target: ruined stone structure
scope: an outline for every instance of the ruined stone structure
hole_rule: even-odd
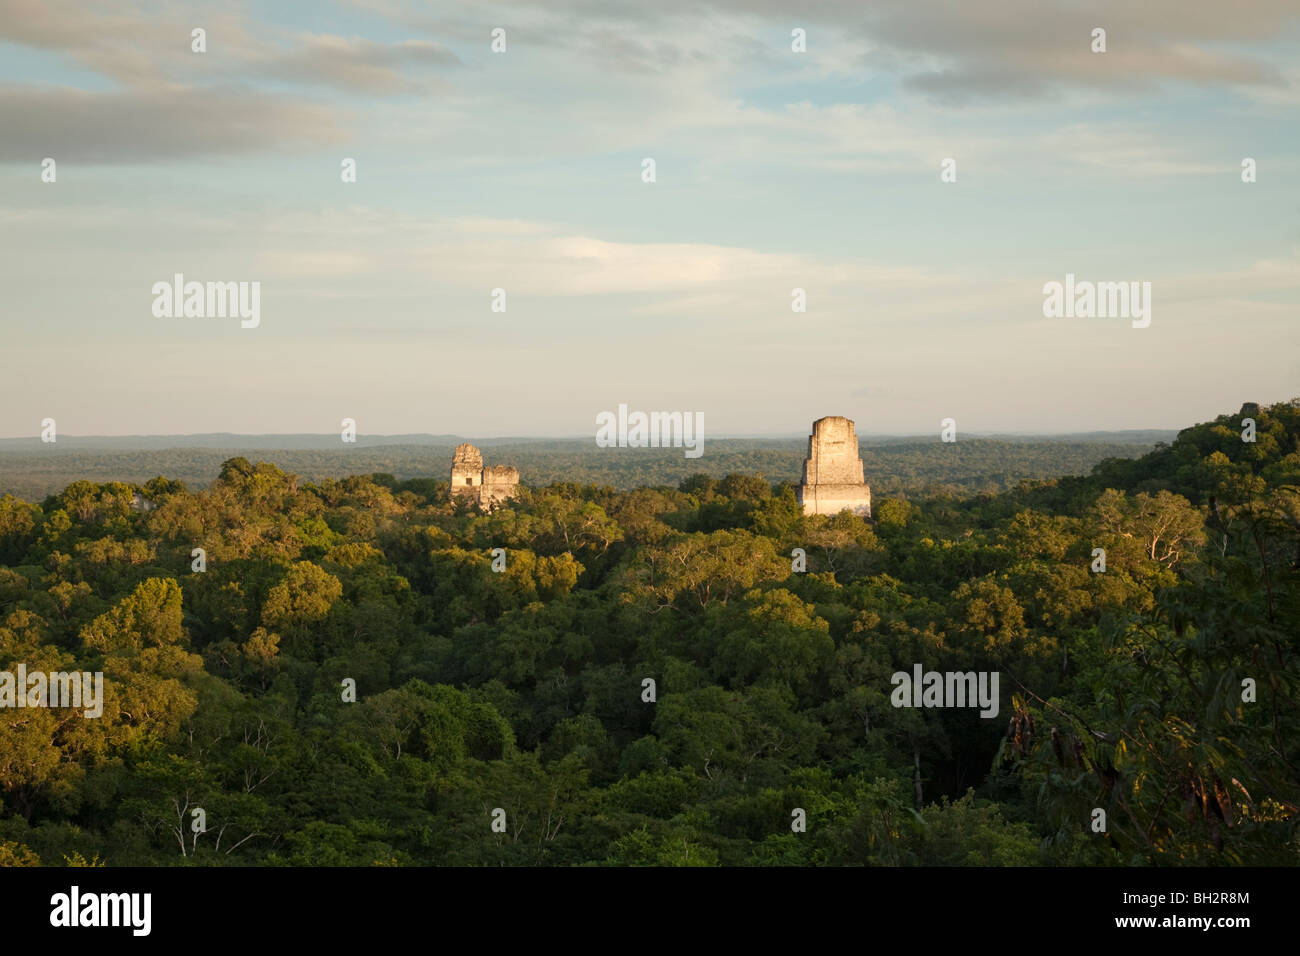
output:
[[[471,444],[465,443],[456,446],[451,471],[450,494],[452,499],[467,498],[485,510],[489,510],[516,495],[519,481],[519,474],[517,468],[506,466],[484,466],[481,451]]]
[[[856,515],[870,517],[870,488],[865,484],[863,464],[859,456],[854,422],[839,416],[830,416],[815,421],[809,441],[809,452],[803,468],[802,481],[796,495],[806,514],[835,515],[846,508]]]

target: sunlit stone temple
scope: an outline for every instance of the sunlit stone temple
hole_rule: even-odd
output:
[[[797,497],[806,514],[834,515],[845,509],[857,515],[870,517],[870,488],[865,484],[863,464],[859,456],[857,438],[853,421],[839,416],[829,416],[814,422]]]
[[[468,498],[484,510],[490,510],[506,500],[515,496],[518,490],[519,474],[516,468],[507,466],[484,466],[481,451],[471,444],[463,443],[455,448],[450,479],[450,495],[452,499]]]

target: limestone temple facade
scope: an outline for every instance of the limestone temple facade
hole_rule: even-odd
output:
[[[805,514],[834,515],[847,508],[854,514],[870,517],[870,490],[864,479],[864,469],[859,454],[854,422],[844,417],[830,416],[815,421],[797,495]]]
[[[463,443],[456,447],[451,468],[450,495],[452,499],[467,498],[484,510],[491,510],[501,503],[515,496],[518,490],[519,474],[517,468],[506,466],[484,466],[481,451],[471,444]]]

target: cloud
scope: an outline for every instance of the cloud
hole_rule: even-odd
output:
[[[1061,161],[1091,166],[1114,172],[1139,176],[1162,176],[1186,174],[1235,174],[1241,170],[1237,163],[1207,162],[1203,159],[1204,152],[1184,144],[1170,142],[1168,135],[1162,136],[1145,128],[1123,123],[1080,123],[1066,125],[1037,137],[1034,141],[1035,149],[1057,158]]]
[[[254,68],[265,75],[294,81],[321,84],[348,91],[376,93],[417,92],[427,89],[425,85],[407,77],[403,69],[459,65],[461,60],[441,44],[414,40],[397,43],[382,43],[356,38],[347,39],[330,35],[297,37],[298,47],[286,53],[258,52]]]
[[[147,266],[166,275],[190,262],[206,261],[210,272],[256,278],[292,297],[335,290],[373,302],[435,295],[487,302],[490,289],[504,286],[513,299],[606,301],[619,315],[708,320],[725,326],[788,331],[789,323],[817,322],[819,328],[858,336],[863,330],[905,334],[923,324],[990,329],[1042,322],[1042,285],[1057,274],[983,273],[845,256],[821,256],[697,242],[626,242],[584,233],[554,222],[469,218],[430,219],[398,210],[348,205],[320,210],[230,211],[217,219],[188,218],[184,242],[141,254],[104,252],[101,267],[116,275]],[[1213,303],[1292,301],[1300,291],[1300,260],[1280,256],[1207,273],[1149,275],[1161,309]],[[129,219],[146,234],[155,227],[136,210],[45,208],[40,217],[25,217],[23,207],[0,209],[7,221],[26,222],[26,243],[44,246],[45,236],[76,233],[87,246],[99,247]],[[793,287],[806,289],[810,312],[802,316],[789,311]],[[160,223],[180,214],[163,208],[148,213]],[[231,236],[256,236],[255,243],[231,244]]]
[[[490,5],[494,22],[517,25],[530,36],[573,51],[603,70],[655,74],[706,61],[727,61],[735,70],[762,64],[766,51],[788,50],[789,29],[795,24],[808,30],[809,63],[823,51],[843,49],[846,42],[859,46],[855,65],[858,75],[887,72],[920,94],[944,101],[1019,100],[1069,88],[1125,93],[1169,82],[1270,89],[1292,89],[1294,81],[1258,47],[1300,31],[1300,10],[1292,0],[1259,0],[1245,5],[1212,0],[1092,0],[1045,4],[1038,0],[872,0],[822,0],[793,9],[781,0],[666,0],[615,6],[588,0],[521,0]],[[384,0],[354,0],[356,5],[416,28],[472,32],[474,26],[447,15],[432,22],[411,5]],[[1107,29],[1108,53],[1091,52],[1093,28]]]
[[[893,53],[893,64],[911,88],[943,99],[1016,98],[1039,95],[1065,88],[1101,89],[1110,92],[1129,92],[1169,81],[1225,86],[1280,86],[1286,84],[1278,67],[1258,51],[1246,50],[1239,45],[1268,40],[1300,26],[1300,15],[1293,3],[1269,0],[1244,8],[1208,0],[1152,0],[1138,4],[1122,0],[1095,0],[1086,4],[1044,4],[1026,0],[996,0],[975,4],[945,0],[935,3],[886,2],[872,5],[861,28]],[[1092,30],[1099,27],[1107,31],[1107,53],[1092,53]],[[1223,48],[1237,44],[1232,53]]]
[[[30,0],[0,0],[0,39],[63,57],[100,74],[120,87],[107,92],[25,84],[0,85],[0,161],[31,161],[32,156],[68,157],[84,163],[118,163],[319,146],[347,139],[343,127],[355,119],[350,110],[299,95],[265,92],[265,80],[366,94],[428,93],[438,88],[422,75],[460,64],[455,54],[437,42],[413,39],[394,43],[320,33],[297,32],[246,22],[240,13],[204,9],[188,13],[181,7],[143,2],[85,3],[73,7]],[[191,29],[201,25],[207,33],[207,53],[191,51]]]
[[[36,0],[0,0],[0,39],[66,56],[82,65],[125,84],[138,85],[161,81],[166,75],[160,64],[170,57],[190,54],[190,27],[166,21],[144,6],[125,2],[115,4],[93,0],[75,5],[52,4]]]
[[[343,140],[335,108],[313,105],[300,100],[242,90],[181,89],[117,92],[89,92],[65,88],[0,87],[0,162],[34,162],[47,155],[62,163],[103,164],[145,162],[188,157],[235,154],[304,144],[323,145]]]

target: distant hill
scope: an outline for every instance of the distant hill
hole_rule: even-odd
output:
[[[84,436],[60,434],[56,443],[46,444],[37,435],[14,438],[0,438],[0,454],[18,452],[61,453],[93,449],[124,451],[188,448],[205,448],[246,451],[261,450],[345,450],[338,434],[264,434],[207,433],[180,435]],[[482,448],[505,445],[550,444],[590,444],[593,439],[579,436],[559,437],[509,437],[487,438],[428,434],[368,435],[359,433],[354,447],[421,446],[451,447],[468,441]],[[1055,434],[962,432],[964,438],[985,438],[1008,442],[1064,442],[1125,443],[1152,446],[1161,441],[1172,441],[1178,431],[1148,429]],[[731,440],[751,442],[757,447],[785,447],[791,442],[806,445],[807,435],[772,436],[732,435],[719,434],[705,438],[712,441]],[[874,444],[908,444],[933,440],[931,436],[895,436],[858,433],[860,442]]]
[[[184,436],[60,437],[55,444],[43,444],[36,438],[0,440],[0,491],[36,502],[78,480],[142,483],[161,475],[199,489],[217,478],[222,462],[234,457],[269,461],[309,481],[354,474],[385,473],[401,480],[419,478],[446,479],[454,446],[467,439],[457,436],[359,436],[357,444],[344,445],[337,435],[276,435],[254,436],[213,434]],[[1105,458],[1134,458],[1175,437],[1175,432],[1143,431],[1070,436],[961,437],[955,444],[943,444],[937,437],[864,436],[859,439],[866,477],[876,494],[902,494],[944,489],[963,494],[1009,489],[1022,480],[1086,474]],[[798,480],[807,445],[807,437],[706,439],[703,458],[687,459],[679,449],[602,449],[591,439],[469,439],[484,450],[488,463],[516,465],[525,484],[536,486],[565,481],[616,487],[673,486],[695,472],[720,477],[729,473],[761,474],[774,482]]]
[[[344,447],[338,433],[328,434],[245,435],[229,433],[210,433],[187,435],[136,436],[76,436],[59,434],[57,442],[47,445],[41,442],[38,436],[0,439],[0,454],[15,451],[78,451],[92,449],[127,451],[182,448],[203,448],[251,450],[338,450]],[[427,445],[452,447],[469,439],[453,435],[369,435],[358,434],[356,447],[413,446]],[[485,447],[501,443],[519,444],[548,439],[513,438],[473,439],[475,444]]]

